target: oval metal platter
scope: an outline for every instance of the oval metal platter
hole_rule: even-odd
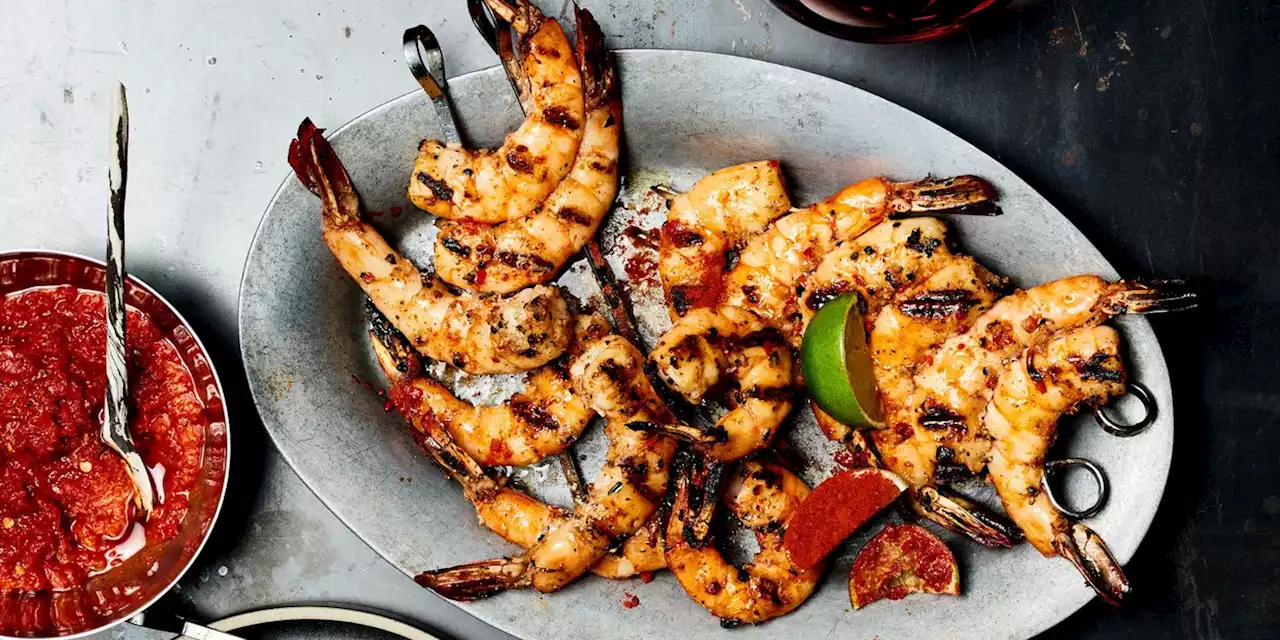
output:
[[[901,180],[969,173],[985,177],[998,187],[1004,216],[951,220],[960,248],[1023,287],[1082,272],[1118,277],[1107,261],[1070,221],[1022,180],[978,149],[918,115],[856,88],[819,76],[762,62],[706,53],[642,50],[617,52],[624,96],[627,173],[619,205],[598,235],[620,278],[636,275],[629,286],[647,348],[667,325],[651,257],[622,234],[627,226],[659,226],[666,213],[647,190],[658,182],[685,189],[706,172],[743,161],[779,158],[797,204],[811,203],[854,181],[881,175]],[[290,175],[269,204],[247,259],[240,299],[240,339],[248,378],[264,423],[293,468],[326,504],[364,540],[406,574],[513,553],[517,550],[480,526],[457,486],[448,482],[417,449],[404,422],[354,378],[383,383],[370,354],[360,291],[340,269],[319,236],[319,202]],[[1045,559],[1027,545],[999,552],[946,535],[962,567],[963,597],[917,596],[851,611],[845,582],[853,556],[870,534],[897,514],[883,515],[840,549],[822,586],[798,611],[763,625],[726,632],[664,572],[650,583],[583,578],[560,593],[511,592],[460,607],[517,637],[576,639],[675,637],[688,634],[731,633],[736,638],[1027,638],[1059,622],[1093,598],[1074,568],[1065,559]],[[1131,557],[1155,515],[1167,478],[1173,439],[1171,391],[1162,352],[1148,323],[1139,317],[1119,320],[1133,378],[1150,387],[1160,411],[1154,425],[1136,437],[1121,439],[1106,434],[1087,416],[1064,423],[1055,455],[1088,457],[1105,467],[1114,488],[1108,506],[1089,522],[1123,563]],[[404,196],[419,140],[440,134],[427,96],[417,91],[382,105],[333,132],[332,140],[375,222],[410,259],[429,265],[434,227],[431,217],[413,208]],[[496,67],[456,78],[449,83],[469,145],[494,145],[522,118],[503,73]],[[785,436],[807,461],[804,479],[814,484],[831,473],[834,447],[820,436],[807,410],[797,410]],[[521,386],[519,375],[472,380],[440,367],[434,372],[465,398],[492,404]],[[554,461],[513,474],[519,483],[543,498],[567,505],[569,497]],[[585,263],[569,266],[559,282],[589,305],[600,297]],[[588,478],[594,474],[606,445],[596,427],[574,447]],[[624,591],[641,599],[637,608],[623,608]],[[966,490],[991,500],[990,492],[977,482]]]

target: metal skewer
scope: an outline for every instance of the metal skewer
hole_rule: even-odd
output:
[[[135,488],[135,502],[144,519],[148,519],[154,505],[154,491],[150,474],[137,451],[128,428],[128,382],[126,345],[125,264],[125,240],[124,209],[127,180],[128,130],[128,111],[124,85],[117,83],[111,106],[111,130],[109,168],[110,196],[108,218],[108,237],[105,287],[107,324],[106,357],[107,377],[105,418],[99,434],[104,444],[121,456]]]
[[[403,37],[403,51],[410,70],[434,103],[444,136],[443,142],[461,144],[461,138],[447,90],[447,83],[444,72],[443,55],[438,42],[433,33],[424,24],[405,30]],[[575,502],[586,500],[587,487],[570,446],[556,456]],[[509,75],[513,87],[518,91],[517,81]],[[481,23],[477,19],[476,24],[479,29]],[[508,33],[508,47],[511,38]]]
[[[611,315],[616,331],[643,352],[647,351],[638,331],[630,297],[625,293],[608,262],[598,241],[593,236],[582,250]],[[482,0],[467,0],[468,10],[479,33],[498,56],[510,83],[525,107],[525,94],[519,59],[515,54],[512,42],[510,24],[488,8]],[[678,417],[708,433],[715,430],[714,422],[663,383],[652,362],[645,361],[645,372],[652,385],[667,405]],[[657,185],[653,189],[669,199],[680,193],[665,185]]]

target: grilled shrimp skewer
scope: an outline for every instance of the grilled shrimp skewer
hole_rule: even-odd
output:
[[[679,423],[659,426],[674,427],[665,433],[694,443],[701,453],[721,462],[731,462],[769,445],[793,406],[793,371],[790,350],[777,331],[762,324],[754,314],[733,308],[719,310],[701,309],[693,311],[663,339],[650,355],[664,383],[694,405],[700,404],[713,386],[729,383],[730,389],[724,396],[730,410],[718,420],[711,434]],[[707,441],[710,434],[715,441]]]
[[[674,196],[670,201],[667,222],[662,226],[659,243],[659,270],[672,319],[676,319],[695,309],[714,307],[719,303],[724,272],[734,267],[735,256],[747,239],[764,230],[771,222],[787,213],[791,206],[779,164],[775,159],[737,165],[718,170],[698,180],[688,191]]]
[[[448,434],[451,441],[482,466],[527,466],[567,449],[581,434],[594,415],[584,401],[574,394],[569,379],[568,356],[580,351],[587,343],[608,333],[610,328],[602,316],[585,315],[576,317],[575,337],[564,356],[531,372],[525,389],[501,405],[478,407],[457,398],[443,385],[424,374],[401,381],[393,401],[399,411],[422,433],[427,433],[426,425],[440,425]]]
[[[990,215],[998,211],[993,202],[994,190],[988,183],[972,175],[939,180],[928,179],[915,182],[898,183],[879,178],[873,178],[851,185],[822,201],[779,218],[765,231],[751,238],[742,250],[737,265],[725,277],[722,305],[743,308],[756,313],[769,325],[798,340],[799,334],[797,285],[805,274],[812,272],[839,243],[855,238],[887,218],[942,213],[978,213]]]
[[[419,574],[417,582],[451,599],[466,600],[490,596],[507,589],[532,587],[543,592],[555,592],[583,574],[604,556],[611,544],[640,530],[656,512],[667,487],[669,469],[676,447],[674,440],[654,433],[638,431],[628,426],[637,422],[669,422],[674,420],[649,383],[643,371],[643,357],[634,346],[619,336],[610,335],[593,342],[570,365],[575,391],[607,420],[606,433],[611,440],[604,467],[591,487],[587,501],[578,504],[569,519],[545,533],[533,547],[517,558],[491,560]]]
[[[815,589],[824,569],[824,562],[804,572],[793,565],[782,543],[790,518],[810,491],[803,481],[781,466],[751,461],[738,465],[729,480],[724,499],[725,506],[746,526],[754,531],[760,548],[752,563],[740,568],[729,563],[715,546],[693,534],[700,509],[695,503],[705,498],[706,485],[711,485],[713,501],[715,481],[707,477],[709,467],[703,465],[678,473],[676,499],[668,525],[666,555],[669,567],[687,593],[729,627],[738,623],[759,623],[788,613],[805,601]]]
[[[606,51],[599,28],[589,12],[575,8],[578,26],[578,57],[586,92],[587,110],[582,141],[570,171],[547,199],[527,215],[492,226],[465,222],[440,222],[434,254],[437,275],[450,284],[476,291],[507,293],[550,281],[569,258],[591,240],[617,195],[622,109],[613,56]]]
[[[882,223],[856,239],[842,244],[821,263],[816,271],[806,282],[800,305],[802,316],[801,334],[817,309],[834,296],[848,292],[857,292],[864,313],[875,375],[884,407],[901,405],[904,391],[924,354],[948,337],[964,330],[978,315],[996,301],[1005,284],[970,257],[952,253],[945,223],[929,217]],[[931,486],[916,487],[909,495],[912,506],[919,514],[988,546],[1009,547],[1021,537],[1015,526],[977,504]],[[834,420],[813,404],[817,425],[832,440],[844,443],[868,464],[880,466],[864,434]]]
[[[982,425],[994,441],[988,459],[988,476],[1011,517],[1025,533],[1027,541],[1047,557],[1061,554],[1073,563],[1096,592],[1111,604],[1118,604],[1130,590],[1121,567],[1100,537],[1084,524],[1073,522],[1056,508],[1043,489],[1045,455],[1055,436],[1060,417],[1086,405],[1099,406],[1124,393],[1125,373],[1119,353],[1120,335],[1111,327],[1099,326],[1069,331],[1032,346],[1010,363],[1010,368],[1001,375],[983,415]]]
[[[732,167],[712,175],[673,201],[672,212],[680,217],[664,226],[663,239],[665,250],[660,267],[675,323],[659,340],[651,356],[659,375],[689,400],[696,402],[702,395],[679,387],[692,383],[702,390],[715,386],[720,380],[720,343],[727,326],[737,335],[772,326],[797,345],[803,329],[798,308],[798,285],[840,241],[858,236],[891,214],[954,210],[994,212],[991,185],[971,176],[897,184],[876,177],[847,187],[824,201],[774,220],[769,227],[746,240],[739,259],[726,276],[718,275],[719,265],[727,265],[723,255],[743,240],[747,230],[763,226],[786,201],[776,164],[766,162]],[[732,460],[766,444],[791,407],[789,397],[780,401],[778,391],[769,391],[773,398],[750,416],[763,421],[754,427],[756,437],[728,445],[718,459]],[[775,378],[789,382],[790,362],[781,362],[786,357],[771,351],[766,366],[789,374]],[[691,284],[718,292],[710,300],[694,299],[688,291]],[[701,220],[709,226],[700,234],[691,232],[692,223]],[[716,309],[689,313],[696,307],[710,307],[717,302]],[[717,277],[725,278],[723,294],[716,285]],[[762,207],[756,218],[749,215],[751,207]]]
[[[385,315],[425,355],[474,374],[528,371],[552,360],[563,352],[571,337],[570,316],[564,295],[558,288],[541,286],[527,289],[507,298],[456,294],[430,276],[425,276],[406,258],[390,246],[376,229],[363,220],[360,203],[345,169],[321,133],[308,118],[299,127],[298,137],[291,143],[289,159],[299,180],[322,199],[321,226],[324,240],[341,265]]]
[[[455,443],[446,423],[425,413],[421,393],[424,379],[420,359],[403,336],[374,308],[369,314],[371,323],[370,337],[379,364],[390,383],[391,397],[398,410],[414,428],[414,436],[420,447],[451,477],[463,487],[464,494],[475,508],[480,523],[505,539],[524,548],[532,547],[549,531],[567,521],[571,515],[567,510],[538,500],[486,473],[469,453]],[[591,569],[598,575],[611,578],[626,578],[641,572],[658,570],[665,567],[660,544],[655,542],[653,527],[648,525],[626,541],[618,552],[605,556]],[[580,340],[586,341],[593,330],[608,331],[600,318],[594,317],[580,320]]]
[[[803,281],[839,243],[859,236],[889,216],[929,211],[990,212],[997,210],[991,200],[994,190],[985,182],[969,175],[940,181],[927,180],[914,183],[892,183],[876,177],[847,187],[826,200],[777,219],[765,230],[748,239],[732,269],[723,276],[723,290],[716,296],[718,309],[735,308],[755,314],[763,325],[778,329],[793,345],[798,345],[804,329],[799,297],[803,291]],[[677,319],[672,329],[660,338],[654,352],[674,350],[676,342],[711,331],[716,327],[700,316],[693,320]],[[672,257],[659,265],[667,281],[673,281],[690,268]],[[685,296],[671,298],[673,314],[683,317],[694,304]],[[684,364],[654,359],[659,371],[668,379],[680,375],[673,368]],[[702,272],[703,282],[713,277]]]
[[[442,218],[468,220],[490,224],[527,216],[540,206],[570,171],[582,141],[585,111],[582,81],[573,50],[560,25],[526,0],[485,0],[494,13],[512,24],[519,36],[518,51],[522,52],[520,90],[527,117],[519,127],[508,135],[500,148],[475,151],[433,140],[422,141],[407,195],[415,205]]]
[[[1128,282],[1109,283],[1097,276],[1084,275],[1065,278],[1015,293],[1000,300],[978,318],[967,331],[952,336],[927,355],[927,362],[916,371],[908,401],[884,407],[890,428],[876,432],[876,443],[885,465],[915,487],[931,486],[936,478],[940,460],[966,466],[972,473],[982,473],[992,440],[981,427],[981,416],[1000,374],[1007,369],[1011,361],[1044,336],[1063,331],[1097,325],[1118,314],[1163,312],[1190,308],[1196,304],[1195,296],[1174,283],[1143,284]]]

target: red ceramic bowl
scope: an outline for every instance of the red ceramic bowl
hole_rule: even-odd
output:
[[[207,419],[201,473],[190,493],[189,510],[176,536],[165,542],[149,545],[122,564],[90,580],[83,590],[49,593],[0,595],[0,638],[70,638],[97,632],[126,620],[154,602],[177,582],[202,548],[217,517],[224,497],[228,468],[229,440],[221,384],[205,349],[181,315],[155,291],[131,276],[126,285],[126,303],[147,315],[156,327],[175,345],[194,382]],[[34,287],[66,285],[100,292],[104,290],[105,268],[101,262],[76,255],[49,251],[0,252],[0,297]]]

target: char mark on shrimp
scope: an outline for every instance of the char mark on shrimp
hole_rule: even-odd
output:
[[[938,320],[963,314],[980,302],[971,291],[959,289],[932,291],[903,300],[897,304],[901,312],[910,317],[919,319]]]
[[[448,184],[425,173],[420,171],[415,174],[417,180],[426,186],[431,191],[435,198],[442,201],[449,201],[453,196],[454,191]]]

